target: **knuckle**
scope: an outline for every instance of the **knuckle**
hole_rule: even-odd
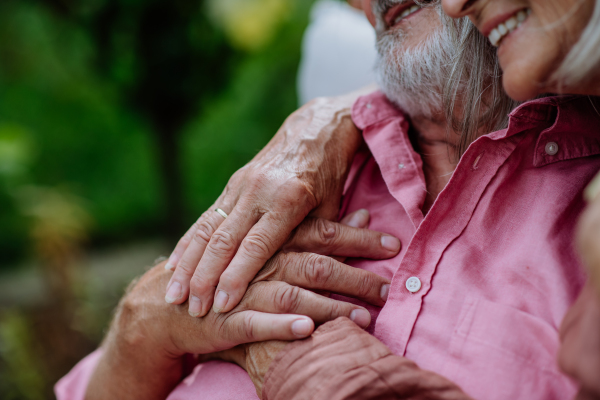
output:
[[[232,291],[236,292],[242,289],[247,286],[247,282],[245,281],[244,277],[237,272],[230,269],[226,269],[223,273],[219,279],[220,288],[224,288],[227,291]]]
[[[286,313],[292,312],[298,308],[301,296],[301,290],[303,290],[298,287],[285,284],[279,287],[275,292],[274,304],[276,308],[279,312]]]
[[[363,273],[367,271],[362,271],[357,274],[355,285],[355,293],[357,297],[365,298],[369,296],[372,292],[373,288],[375,288],[377,283],[373,275],[369,273]]]
[[[187,276],[192,274],[196,266],[195,264],[191,264],[189,260],[188,259],[184,257],[178,263],[176,272],[181,273],[182,273]]]
[[[271,254],[271,248],[268,237],[265,232],[259,232],[250,234],[244,239],[243,246],[246,251],[250,257],[258,259],[263,259],[267,257]]]
[[[286,187],[286,191],[291,199],[302,199],[302,201],[306,201],[311,203],[311,205],[316,205],[316,200],[314,195],[314,191],[310,187],[303,179],[297,177],[287,182]]]
[[[244,338],[250,342],[256,341],[256,335],[255,326],[256,314],[253,312],[246,312],[243,317],[241,328],[242,332],[241,333]]]
[[[214,228],[210,224],[208,221],[204,220],[204,221],[198,223],[195,230],[194,234],[194,238],[197,242],[205,244],[209,242],[214,232]]]
[[[232,235],[228,232],[221,230],[215,232],[212,236],[210,240],[210,246],[212,251],[218,254],[228,254],[235,251],[235,244]]]
[[[327,220],[319,218],[315,223],[321,244],[328,247],[332,247],[334,245],[339,232],[337,224]]]
[[[349,304],[338,301],[331,301],[329,307],[329,317],[330,319],[334,319],[341,316],[347,316],[349,313]]]
[[[328,257],[311,254],[309,254],[306,258],[303,271],[306,281],[313,286],[319,286],[327,283],[331,279],[333,272],[333,260]]]
[[[190,284],[190,291],[193,295],[205,293],[212,288],[214,288],[214,285],[203,277],[198,275],[199,274],[194,274],[191,279]]]

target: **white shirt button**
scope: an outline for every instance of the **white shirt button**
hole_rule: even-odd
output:
[[[546,144],[545,149],[546,153],[551,156],[553,156],[557,154],[559,150],[559,147],[557,143],[553,142],[550,142]]]
[[[420,279],[416,277],[410,277],[406,282],[406,289],[412,293],[416,293],[420,290],[422,285]]]

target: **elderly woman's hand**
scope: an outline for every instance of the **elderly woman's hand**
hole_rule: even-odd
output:
[[[362,141],[361,135],[351,120],[351,107],[358,94],[335,98],[314,100],[290,116],[268,146],[257,155],[252,161],[233,176],[219,199],[200,218],[181,239],[169,260],[167,267],[176,269],[166,297],[176,304],[186,301],[190,294],[202,305],[200,315],[205,315],[215,300],[215,310],[228,312],[238,304],[250,282],[265,263],[286,241],[294,229],[309,215],[332,220],[336,219],[347,174],[354,156]]]

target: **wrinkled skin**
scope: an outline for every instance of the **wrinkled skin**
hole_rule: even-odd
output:
[[[269,261],[252,282],[239,305],[227,313],[210,312],[203,318],[189,316],[186,303],[175,307],[163,301],[164,287],[173,275],[162,264],[152,269],[133,285],[121,302],[112,325],[102,346],[103,355],[87,389],[86,400],[105,399],[165,399],[182,378],[185,370],[186,353],[204,355],[230,349],[240,344],[274,340],[289,341],[307,337],[313,332],[314,323],[323,323],[345,315],[363,328],[370,324],[370,315],[366,309],[352,304],[334,300],[314,292],[337,293],[361,299],[375,305],[382,306],[387,298],[390,281],[375,274],[345,265],[331,258],[311,253],[280,252]],[[328,247],[342,254],[357,247],[368,248],[370,243],[380,243],[380,234],[327,221],[309,220],[294,235],[296,242],[323,251]],[[368,213],[361,211],[348,216],[343,222],[348,225],[368,226]],[[328,232],[335,231],[334,240],[321,240],[324,230]]]
[[[351,120],[351,106],[359,93],[346,96],[313,100],[290,116],[270,143],[250,163],[234,174],[222,194],[181,239],[169,260],[167,268],[176,270],[167,288],[167,302],[181,304],[190,298],[191,315],[206,316],[215,301],[214,310],[218,312],[228,312],[238,304],[250,282],[268,259],[284,244],[294,229],[308,216],[336,220],[344,184],[355,153],[362,142],[362,137]],[[218,207],[229,215],[226,219],[214,210]]]
[[[519,11],[525,9],[531,10],[531,15],[517,28],[500,42],[497,53],[503,72],[503,87],[510,96],[517,101],[525,101],[544,93],[563,93],[596,95],[600,94],[600,87],[597,83],[597,76],[587,84],[570,87],[555,84],[552,77],[571,49],[578,41],[593,12],[595,1],[591,0],[442,0],[444,10],[453,18],[468,16],[481,32],[487,36],[494,27]]]

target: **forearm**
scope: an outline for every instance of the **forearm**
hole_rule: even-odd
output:
[[[309,339],[291,344],[279,352],[264,379],[262,394],[264,400],[288,400],[379,399],[395,398],[412,399],[464,400],[469,398],[460,388],[439,375],[419,369],[417,365],[405,358],[393,355],[386,346],[351,323],[347,320],[339,319],[323,326]]]
[[[117,336],[115,332],[110,332],[102,347],[103,354],[92,376],[86,392],[85,400],[107,400],[111,399],[134,400],[140,399],[149,400],[164,400],[182,378],[183,370],[182,358],[171,357],[154,348],[148,348],[141,343],[145,338],[140,338],[140,343],[128,343]]]

